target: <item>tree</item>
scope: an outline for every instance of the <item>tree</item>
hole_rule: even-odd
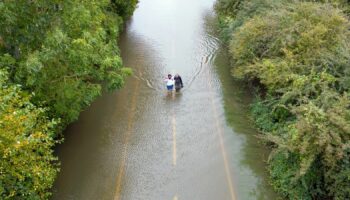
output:
[[[51,108],[51,116],[55,118],[61,118],[63,127],[78,118],[80,112],[101,94],[103,83],[110,89],[120,88],[124,83],[125,77],[132,73],[130,69],[123,67],[117,44],[119,29],[122,19],[115,13],[108,10],[113,5],[108,1],[75,1],[40,1],[36,2],[28,1],[5,1],[0,8],[3,29],[0,36],[4,42],[1,52],[10,54],[16,61],[10,71],[11,81],[22,84],[24,89],[34,92],[33,102],[37,105],[43,105]]]
[[[54,132],[53,131],[57,121],[47,119],[46,114],[47,110],[43,108],[39,108],[30,103],[31,96],[22,91],[19,86],[7,84],[8,75],[6,71],[0,69],[0,103],[1,101],[0,111],[0,199],[45,199],[51,194],[47,190],[52,186],[57,170],[56,158],[51,154],[53,153],[52,146],[56,143],[53,139]]]
[[[101,0],[82,1],[78,0],[38,0],[34,1],[22,0],[2,0],[0,4],[0,145],[0,199],[49,199],[51,186],[58,170],[58,165],[54,156],[52,149],[59,139],[58,134],[71,122],[77,119],[80,112],[90,104],[101,93],[103,87],[113,90],[122,87],[127,76],[131,74],[131,70],[123,66],[117,45],[120,28],[124,19],[130,16],[136,5],[136,0],[117,1]]]

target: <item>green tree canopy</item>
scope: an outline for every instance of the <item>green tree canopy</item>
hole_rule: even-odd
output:
[[[0,199],[47,199],[50,195],[49,191],[52,185],[58,169],[52,149],[57,142],[58,134],[70,123],[78,118],[80,112],[89,105],[97,96],[101,94],[104,87],[113,90],[123,86],[126,76],[131,75],[131,70],[123,66],[119,53],[118,42],[118,37],[123,20],[130,16],[135,8],[137,1],[133,0],[114,1],[104,0],[83,1],[79,0],[37,0],[33,1],[23,0],[2,0],[0,4],[0,147]]]
[[[0,103],[1,101],[0,111],[0,199],[45,199],[51,194],[46,190],[51,187],[58,169],[54,163],[57,159],[52,155],[53,151],[52,148],[55,143],[53,139],[54,132],[54,128],[57,122],[54,120],[49,120],[46,115],[47,110],[33,105],[30,101],[31,96],[22,91],[20,87],[15,85],[10,85],[6,82],[8,74],[5,70],[0,70]]]
[[[123,67],[117,44],[119,29],[122,20],[111,8],[117,6],[106,0],[102,1],[84,1],[74,0],[72,1],[7,1],[0,3],[0,24],[2,28],[0,32],[0,37],[3,41],[1,51],[10,55],[17,61],[11,67],[11,80],[16,83],[20,83],[25,89],[35,93],[33,100],[35,104],[42,104],[51,108],[53,117],[62,119],[65,125],[77,119],[80,111],[92,102],[101,92],[103,83],[110,89],[120,88],[123,84],[125,78],[131,71],[127,68]],[[135,9],[135,4],[130,4],[130,10]]]

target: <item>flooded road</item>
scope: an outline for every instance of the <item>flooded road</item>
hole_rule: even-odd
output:
[[[277,198],[268,184],[264,162],[267,158],[268,152],[260,145],[255,137],[256,133],[247,117],[247,110],[250,98],[243,85],[233,80],[229,73],[228,58],[215,34],[213,4],[215,0],[141,0],[138,8],[120,38],[120,45],[124,64],[134,69],[134,76],[129,78],[125,87],[121,90],[104,95],[82,114],[77,122],[68,127],[65,133],[66,138],[64,143],[57,148],[58,155],[62,164],[60,173],[54,187],[52,200],[214,200],[254,199],[269,200]],[[173,95],[167,94],[163,80],[168,73],[179,73],[182,77],[185,86],[181,93]]]

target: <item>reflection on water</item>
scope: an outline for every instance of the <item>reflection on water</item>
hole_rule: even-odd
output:
[[[139,6],[120,39],[120,45],[124,64],[133,68],[134,74],[123,89],[99,98],[91,107],[81,114],[79,121],[71,125],[67,130],[65,143],[58,147],[58,154],[62,164],[62,170],[55,184],[53,199],[102,199],[111,200],[118,196],[123,200],[148,199],[189,199],[194,200],[231,199],[228,179],[232,180],[237,199],[253,199],[266,200],[275,199],[275,195],[268,184],[264,162],[267,152],[255,137],[256,133],[247,116],[250,96],[243,84],[233,80],[229,73],[230,69],[227,56],[215,34],[215,17],[212,7],[215,0],[141,0]],[[163,80],[164,76],[169,73],[179,73],[182,77],[185,88],[178,93],[167,93]],[[218,136],[219,127],[222,133],[223,141],[231,175],[225,172],[224,161]],[[120,171],[122,171],[121,192],[117,193],[116,187]]]
[[[216,69],[222,83],[222,86],[225,115],[227,123],[233,129],[236,134],[242,134],[244,140],[244,144],[240,152],[242,155],[238,166],[242,169],[242,178],[249,183],[255,182],[254,186],[248,187],[249,199],[257,199],[262,200],[275,199],[276,197],[268,181],[268,175],[266,165],[269,152],[263,144],[259,143],[259,139],[256,137],[258,133],[256,131],[253,126],[253,122],[248,118],[249,104],[251,101],[251,94],[245,84],[233,79],[230,73],[226,73],[230,70],[229,64],[227,61],[228,56],[226,50],[223,48],[218,51],[215,63]]]
[[[254,128],[253,122],[249,119],[249,105],[252,101],[252,94],[244,83],[234,79],[230,73],[231,69],[230,60],[226,47],[222,46],[216,38],[218,25],[215,16],[209,12],[204,16],[205,20],[205,28],[208,40],[216,41],[217,46],[212,61],[213,68],[220,81],[221,90],[223,95],[222,99],[227,125],[232,128],[235,134],[240,134],[243,142],[240,152],[242,155],[236,167],[242,169],[239,173],[242,177],[236,177],[247,184],[241,184],[241,189],[245,195],[239,196],[243,199],[275,199],[277,197],[269,184],[268,177],[268,173],[266,167],[266,163],[269,152],[263,144],[259,143],[259,139],[255,136],[259,135]]]

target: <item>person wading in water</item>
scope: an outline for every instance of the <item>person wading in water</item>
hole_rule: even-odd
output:
[[[179,92],[182,87],[183,89],[183,84],[181,76],[178,74],[176,74],[174,78],[175,84],[175,88],[176,92]]]
[[[168,77],[165,79],[164,80],[166,83],[167,88],[168,92],[171,92],[173,90],[174,86],[174,80],[171,74],[168,74]]]

